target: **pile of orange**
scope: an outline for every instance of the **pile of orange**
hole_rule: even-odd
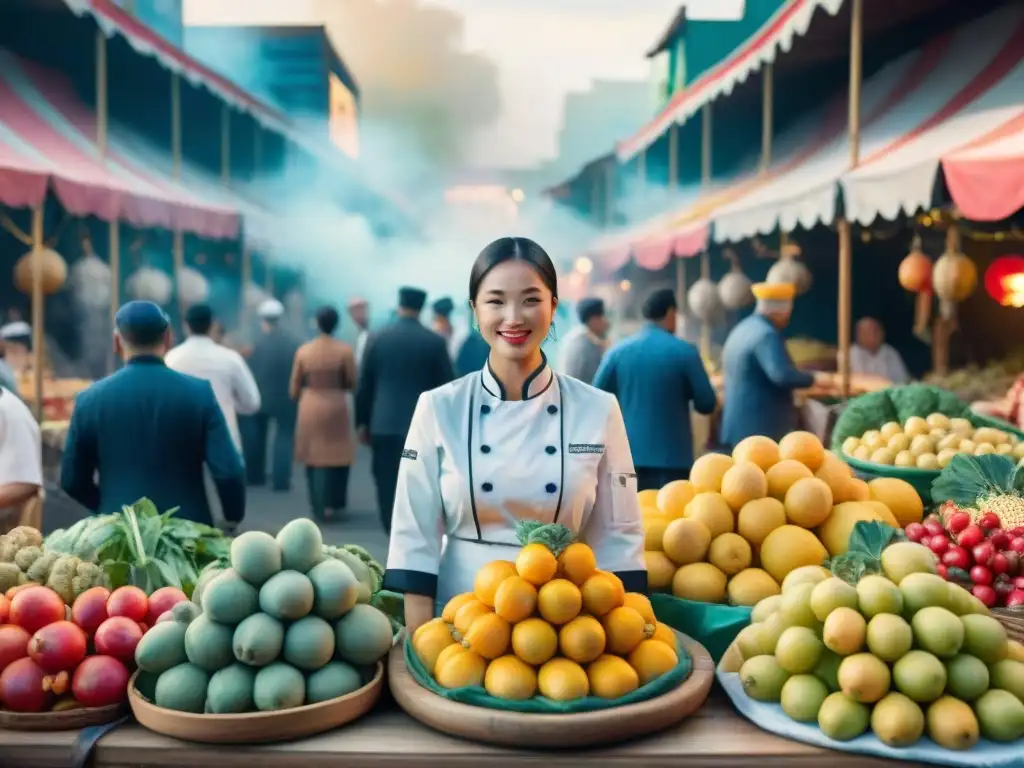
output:
[[[455,596],[446,605],[441,616],[415,630],[412,641],[413,651],[442,688],[482,686],[491,696],[521,701],[538,695],[554,701],[571,701],[591,695],[607,699],[621,698],[674,668],[679,661],[674,631],[656,621],[650,601],[642,594],[626,592],[618,576],[598,569],[593,551],[581,542],[571,543],[558,557],[542,543],[524,545],[515,561],[492,561],[477,572],[473,591]]]

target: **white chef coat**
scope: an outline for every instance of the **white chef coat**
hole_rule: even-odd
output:
[[[248,365],[238,352],[218,343],[206,335],[193,335],[167,353],[165,360],[167,366],[179,372],[209,381],[213,389],[217,401],[224,415],[236,447],[241,451],[241,439],[236,415],[250,415],[258,412],[261,406],[260,392]]]
[[[629,590],[643,590],[647,584],[636,477],[620,407],[614,397],[570,377],[557,376],[545,362],[524,384],[523,400],[509,401],[489,367],[420,395],[405,444],[396,490],[385,585],[396,591],[435,596],[439,607],[456,594],[472,591],[476,571],[491,560],[514,560],[520,546],[514,530],[520,519],[560,523],[593,548],[600,568],[617,573]]]
[[[907,384],[910,380],[910,376],[900,355],[891,345],[884,343],[873,353],[859,345],[854,344],[851,348],[850,359],[850,367],[852,372],[862,374],[878,376],[886,379],[897,385]]]

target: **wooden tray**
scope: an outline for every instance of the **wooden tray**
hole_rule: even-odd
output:
[[[135,687],[136,672],[130,681],[128,691],[131,708],[139,724],[157,733],[183,740],[213,744],[254,744],[295,740],[319,734],[344,725],[364,715],[374,707],[383,689],[384,663],[378,662],[372,679],[368,684],[351,694],[327,701],[275,712],[262,712],[226,715],[211,715],[180,712],[158,707],[144,698]]]
[[[511,747],[542,749],[585,747],[623,741],[656,732],[679,722],[701,707],[709,694],[714,678],[714,662],[704,647],[684,634],[676,632],[679,641],[692,658],[692,670],[685,682],[672,692],[650,700],[592,712],[572,714],[530,714],[481,708],[447,700],[422,687],[414,678],[405,664],[403,646],[400,642],[393,647],[388,661],[390,689],[398,703],[409,715],[435,730],[474,741]]]
[[[78,730],[92,726],[104,725],[113,722],[128,712],[127,704],[122,703],[104,707],[77,709],[58,712],[23,713],[0,710],[0,729],[16,731],[59,731]]]

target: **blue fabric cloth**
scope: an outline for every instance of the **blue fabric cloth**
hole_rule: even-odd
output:
[[[77,397],[68,432],[61,468],[61,489],[92,512],[109,513],[148,496],[161,511],[180,506],[179,517],[207,524],[212,524],[204,480],[204,463],[208,466],[216,486],[226,520],[240,523],[245,513],[245,488],[243,464],[209,382],[172,371],[158,357],[141,356],[133,358],[124,368],[91,386]]]
[[[797,415],[792,396],[793,390],[810,386],[814,380],[812,375],[798,370],[794,365],[786,349],[782,334],[765,316],[755,313],[737,323],[727,339],[722,352],[722,366],[725,388],[723,414],[720,439],[725,446],[733,446],[751,435],[763,435],[777,440],[797,427]]]
[[[696,347],[653,324],[647,324],[641,331],[615,345],[606,353],[594,379],[593,385],[616,396],[620,402],[635,467],[689,469],[693,462],[690,404],[701,414],[710,414],[715,410],[717,399]]]

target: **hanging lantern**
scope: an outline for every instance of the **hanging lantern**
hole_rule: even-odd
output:
[[[173,284],[171,278],[164,272],[148,266],[139,268],[129,278],[127,282],[127,291],[134,300],[149,301],[161,306],[167,305],[171,298],[173,291]]]
[[[210,294],[210,286],[208,280],[198,271],[189,267],[184,267],[179,276],[179,291],[183,302],[189,306],[206,302]]]
[[[984,282],[986,291],[999,305],[1019,308],[1024,306],[1024,256],[1016,255],[1005,255],[997,258],[991,263],[985,273]]]
[[[800,259],[802,251],[799,246],[794,243],[787,243],[782,247],[779,261],[770,268],[767,274],[766,282],[774,284],[791,284],[796,286],[796,294],[801,295],[807,292],[811,287],[813,279],[810,271]]]
[[[71,268],[70,284],[75,293],[76,297],[84,306],[95,309],[109,307],[112,293],[112,273],[109,266],[94,254],[90,252],[75,262]]]
[[[717,287],[713,281],[708,278],[701,278],[687,291],[687,303],[693,315],[702,322],[707,323],[714,321],[721,309],[720,301]]]
[[[41,252],[42,290],[44,295],[52,295],[61,290],[67,278],[68,271],[66,262],[57,252],[49,248],[43,248]],[[15,264],[13,277],[16,288],[23,293],[31,295],[33,291],[34,264],[37,260],[33,250],[22,256]]]
[[[898,269],[898,277],[900,285],[906,290],[912,293],[929,293],[931,289],[933,268],[931,260],[923,251],[921,237],[915,234],[909,253],[901,262]]]
[[[978,275],[976,267],[971,259],[960,251],[960,241],[958,229],[953,224],[947,233],[946,250],[935,263],[932,274],[933,289],[940,302],[943,317],[950,318],[955,314],[955,306],[969,297],[977,287]]]
[[[727,250],[723,255],[731,264],[730,270],[718,283],[718,296],[723,306],[729,310],[738,310],[750,305],[755,300],[751,290],[752,282],[743,272],[740,266],[738,257],[733,251]]]

